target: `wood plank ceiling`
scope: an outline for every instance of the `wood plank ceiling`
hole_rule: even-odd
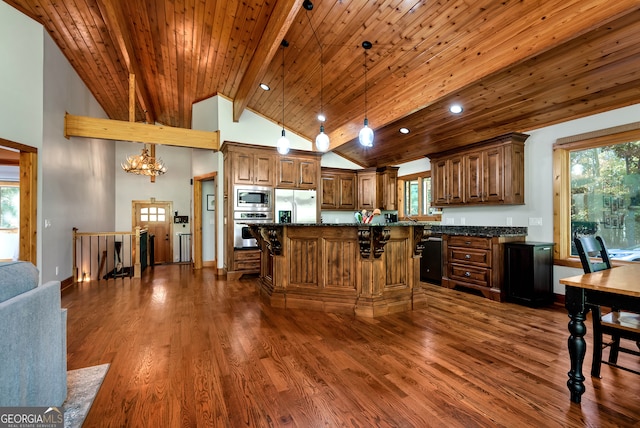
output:
[[[316,117],[323,100],[332,150],[365,167],[393,165],[514,131],[525,132],[552,124],[640,102],[640,7],[637,0],[602,1],[596,0],[495,1],[491,0],[382,0],[378,1],[314,0],[312,10],[303,7],[303,0],[245,1],[184,0],[4,0],[11,5],[44,25],[111,119],[128,120],[129,73],[136,74],[136,120],[190,128],[192,103],[218,94],[234,101],[234,119],[247,108],[282,125],[282,38],[291,44],[284,51],[284,127],[313,141],[320,127]],[[367,74],[367,116],[376,133],[374,148],[363,149],[356,140],[365,115],[365,62]],[[463,104],[464,112],[456,116],[447,109],[454,102]],[[367,39],[374,45],[366,53],[360,44]],[[258,89],[260,81],[269,84],[271,91]],[[411,129],[408,135],[398,133],[400,127]]]

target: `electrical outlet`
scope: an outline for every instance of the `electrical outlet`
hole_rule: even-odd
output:
[[[506,225],[508,226],[512,226],[513,224],[512,217],[507,217],[506,220]]]
[[[460,219],[460,223],[461,225],[465,225],[466,223],[466,219],[465,217],[461,217]]]
[[[59,274],[59,268],[57,265],[55,268],[55,275],[58,276]]]

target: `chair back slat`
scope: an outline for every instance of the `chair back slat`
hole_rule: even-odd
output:
[[[609,269],[612,267],[606,246],[602,238],[599,236],[588,235],[590,236],[586,236],[576,237],[574,240],[578,253],[580,257],[583,269],[585,273],[589,273]],[[594,257],[599,257],[602,261],[593,260]]]

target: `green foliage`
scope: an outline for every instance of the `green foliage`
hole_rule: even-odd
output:
[[[14,187],[2,186],[0,189],[0,228],[14,228],[19,227],[19,187]]]

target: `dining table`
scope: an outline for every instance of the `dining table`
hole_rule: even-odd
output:
[[[586,350],[586,344],[584,337],[587,331],[585,321],[587,314],[591,307],[596,306],[614,307],[621,310],[640,312],[640,263],[630,263],[600,271],[560,279],[559,283],[566,285],[565,298],[565,304],[570,320],[568,324],[569,335],[568,345],[571,367],[568,376],[567,384],[572,402],[580,404],[582,395],[585,391],[584,383],[585,379],[582,368]]]

